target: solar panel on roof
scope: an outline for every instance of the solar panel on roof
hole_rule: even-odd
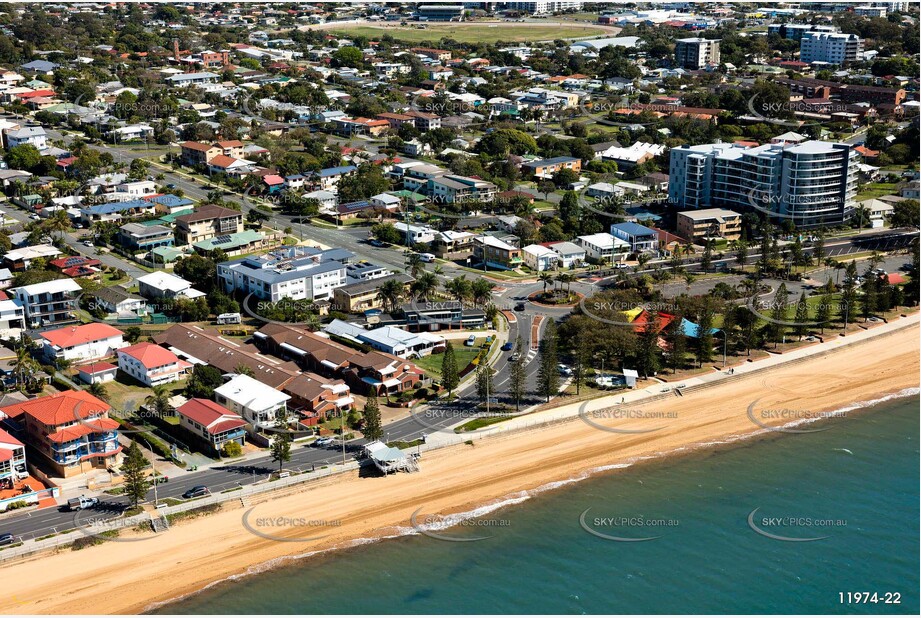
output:
[[[229,235],[222,235],[217,237],[216,236],[215,243],[218,244],[223,244],[230,243],[231,241],[231,236]]]

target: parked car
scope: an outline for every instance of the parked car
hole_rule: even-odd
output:
[[[371,239],[370,241],[369,239],[369,244],[374,247],[383,248],[388,246],[388,244],[376,239]]]
[[[209,489],[206,486],[200,485],[192,488],[186,491],[182,496],[184,499],[188,499],[200,497],[209,495],[210,493]]]
[[[465,341],[464,345],[470,347],[474,346],[475,344],[476,339],[475,335],[470,335]]]
[[[559,372],[562,376],[566,376],[567,377],[572,375],[572,369],[566,365],[564,364],[559,364],[558,367]]]
[[[515,352],[509,357],[509,361],[512,362],[516,362],[521,358],[521,354],[517,352]]]
[[[0,546],[10,545],[15,541],[15,537],[9,533],[4,534],[0,535]]]
[[[98,498],[88,498],[84,496],[79,496],[81,497],[73,498],[68,500],[68,508],[72,511],[76,511],[96,506],[99,502]]]
[[[324,447],[329,445],[333,443],[334,439],[330,437],[321,437],[314,441],[313,444],[318,447]]]
[[[89,240],[86,240],[81,243],[86,247],[91,248],[95,247],[94,243],[93,242]]]
[[[501,346],[501,351],[505,352],[510,351],[514,348],[514,344],[511,341],[507,342]]]

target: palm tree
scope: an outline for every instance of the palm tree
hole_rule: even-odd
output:
[[[387,309],[391,314],[402,299],[404,292],[404,284],[396,279],[391,279],[386,281],[379,287],[376,299],[380,301]]]
[[[418,278],[420,272],[424,270],[424,264],[421,259],[421,255],[417,253],[413,253],[409,255],[407,265],[408,263],[408,269],[412,277]]]
[[[571,283],[576,279],[573,275],[569,273],[560,273],[557,278],[561,285],[561,292],[564,285],[566,286],[566,291],[567,297],[568,299],[570,294],[571,288]]]
[[[243,364],[239,364],[234,367],[234,373],[238,375],[245,375],[250,377],[254,377],[253,370],[249,367]]]
[[[169,416],[172,409],[169,402],[170,394],[169,390],[163,385],[153,386],[153,393],[145,399],[145,403],[151,411],[159,417]]]
[[[47,230],[53,234],[55,232],[59,233],[61,239],[66,232],[70,231],[71,227],[69,216],[65,210],[61,209],[54,212],[46,221],[45,225]]]
[[[39,365],[31,355],[27,346],[21,345],[16,351],[16,358],[10,362],[14,369],[14,373],[16,377],[16,383],[20,386],[26,382],[28,377],[30,377],[39,369]]]
[[[426,299],[437,289],[438,285],[437,278],[433,273],[423,272],[420,275],[412,285],[411,289],[414,295],[418,299]]]
[[[471,295],[471,283],[466,279],[466,275],[462,275],[444,283],[443,288],[460,303]]]
[[[689,272],[684,273],[684,279],[686,284],[686,288],[689,293],[692,283],[696,280],[696,276]]]
[[[643,270],[648,262],[651,260],[651,256],[645,253],[640,253],[637,257],[638,266],[638,270]]]
[[[108,399],[108,392],[106,386],[101,382],[93,382],[86,388],[86,392],[96,397],[105,401]]]
[[[475,303],[479,306],[484,307],[486,306],[491,297],[492,290],[496,285],[486,279],[478,278],[471,284],[471,294]]]
[[[553,282],[554,278],[552,273],[544,271],[540,273],[538,279],[543,285],[543,292],[545,296],[546,294],[548,285]]]

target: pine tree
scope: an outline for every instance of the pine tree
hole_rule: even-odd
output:
[[[136,441],[132,441],[126,450],[121,470],[125,480],[125,495],[131,500],[134,507],[138,506],[139,502],[143,500],[152,485],[146,474],[146,469],[150,463],[144,456]]]
[[[556,395],[559,390],[559,376],[557,342],[556,323],[550,318],[545,329],[544,336],[540,343],[539,351],[540,355],[540,363],[538,371],[538,392],[549,401],[551,397]]]
[[[697,346],[696,353],[699,366],[706,362],[712,361],[713,355],[714,338],[712,333],[713,323],[713,310],[709,299],[705,299],[703,310],[698,319],[697,338]]]
[[[368,395],[364,410],[364,418],[365,424],[362,432],[365,438],[371,441],[379,440],[383,434],[381,415],[376,395],[372,392]]]
[[[459,376],[454,349],[450,341],[446,343],[445,351],[442,360],[442,365],[441,369],[442,377],[442,384],[450,396],[459,384]]]
[[[822,297],[816,311],[816,320],[819,324],[821,333],[824,334],[824,328],[830,324],[832,316],[832,304],[833,300],[831,294],[826,293]]]
[[[478,366],[476,373],[476,383],[477,395],[480,400],[485,402],[491,397],[495,396],[492,377],[493,377],[494,370],[485,362]]]
[[[649,315],[649,319],[639,337],[637,344],[636,353],[637,371],[643,374],[645,379],[654,374],[660,369],[660,364],[658,350],[658,333],[656,329],[658,324],[658,314],[653,312]]]
[[[580,394],[581,390],[581,386],[585,384],[586,378],[586,370],[591,354],[592,343],[587,336],[578,336],[573,343],[572,354],[573,359],[572,374],[572,381],[576,387],[576,395]]]
[[[808,332],[809,312],[805,291],[803,291],[797,303],[794,321],[796,325],[794,328],[794,334],[799,337],[800,341]]]
[[[787,289],[784,283],[781,283],[778,288],[773,299],[771,316],[772,320],[768,327],[769,335],[770,339],[776,344],[781,341],[785,332],[785,325],[787,309],[788,305],[787,300]]]
[[[684,360],[687,353],[687,338],[681,324],[681,317],[679,314],[672,322],[666,331],[666,342],[668,346],[669,354],[669,362],[674,374],[679,369],[683,368],[684,364]]]
[[[515,400],[516,410],[520,410],[520,400],[524,397],[526,387],[525,358],[521,351],[522,347],[522,342],[520,334],[516,342],[516,353],[519,355],[517,360],[512,363],[509,372],[509,391],[513,399]]]

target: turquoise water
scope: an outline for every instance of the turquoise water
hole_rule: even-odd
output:
[[[919,534],[919,417],[917,397],[887,403],[862,414],[828,422],[828,431],[764,438],[608,473],[487,514],[493,527],[447,529],[438,533],[458,539],[492,535],[477,542],[448,542],[415,534],[305,560],[218,586],[158,610],[164,613],[318,614],[515,613],[881,613],[918,614]],[[901,604],[841,605],[839,592],[901,592]],[[756,533],[748,524],[749,513],[758,508],[754,523],[767,533],[790,538],[828,537],[812,542],[779,541]],[[599,533],[624,538],[661,537],[645,542],[613,541],[590,534],[580,524],[580,516],[587,508],[586,526]],[[606,525],[595,517],[640,517],[655,525]],[[786,517],[832,520],[811,525],[777,524],[761,517]]]

